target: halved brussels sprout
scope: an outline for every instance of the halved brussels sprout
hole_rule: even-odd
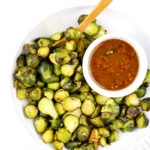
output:
[[[95,39],[96,39],[108,33],[107,32],[102,26],[99,26],[99,30],[97,34],[92,37]]]
[[[79,146],[81,143],[77,141],[71,141],[73,142],[69,142],[65,144],[65,147],[70,150],[72,150],[77,147],[79,147]]]
[[[43,133],[41,139],[42,137],[42,139],[45,144],[50,143],[53,141],[54,137],[54,135],[53,130],[49,129],[47,130]]]
[[[102,112],[101,116],[104,123],[107,124],[108,124],[114,121],[116,117],[117,116],[113,113],[109,112]]]
[[[126,121],[122,128],[121,129],[121,130],[123,133],[129,131],[133,131],[134,127],[135,129],[135,124],[134,120],[130,120]]]
[[[56,150],[63,150],[64,144],[64,143],[58,141],[54,141],[53,144],[53,145],[55,149]]]
[[[97,117],[92,119],[90,119],[90,123],[97,127],[100,127],[104,125],[102,124],[104,124],[101,116]]]
[[[64,107],[63,109],[63,104],[61,103],[55,103],[55,107],[57,111],[57,112],[60,116],[64,114],[65,112]]]
[[[89,92],[90,88],[88,84],[85,82],[83,82],[81,87],[79,91],[83,93],[85,92]]]
[[[147,73],[145,77],[144,82],[149,82],[150,80],[150,68],[149,70],[148,68]]]
[[[60,40],[63,36],[65,34],[63,32],[59,32],[50,36],[50,39],[55,42],[56,41]]]
[[[136,118],[136,124],[138,128],[146,128],[148,125],[149,124],[149,120],[148,120],[143,112],[139,113],[141,114]]]
[[[107,141],[106,137],[101,136],[99,142],[99,144],[103,147],[105,147],[107,143]]]
[[[83,142],[87,141],[89,137],[90,133],[89,129],[88,128],[88,127],[81,125],[77,130],[77,137],[78,141]]]
[[[76,50],[77,44],[76,46],[76,42],[73,40],[66,42],[65,48],[68,50],[72,51]]]
[[[109,143],[111,143],[119,140],[119,133],[116,131],[112,131],[110,134],[110,136],[108,138]]]
[[[72,27],[68,28],[65,32],[65,36],[67,40],[73,40],[79,37],[80,36],[80,32],[78,31],[76,31],[78,30]]]
[[[44,87],[45,83],[43,81],[39,80],[38,80],[36,84],[36,86],[41,88]]]
[[[55,92],[54,98],[56,102],[60,102],[64,101],[65,98],[69,97],[69,92],[63,89],[59,89],[59,90]]]
[[[54,64],[57,65],[59,64],[56,62],[56,56],[55,58],[56,54],[55,51],[53,54],[52,52],[49,56],[50,61]]]
[[[27,117],[31,119],[34,119],[38,114],[38,108],[36,106],[32,105],[26,105],[24,108],[24,112]]]
[[[137,117],[139,115],[140,111],[137,107],[130,106],[127,110],[126,115],[127,118],[129,119],[133,119]]]
[[[80,118],[79,122],[81,126],[82,125],[88,126],[87,119],[88,118],[84,115],[81,115]]]
[[[88,35],[92,36],[98,34],[99,30],[99,26],[95,23],[90,23],[86,29],[85,28],[84,33],[86,33]]]
[[[50,48],[48,47],[40,47],[38,50],[38,51],[37,55],[42,57],[45,58],[49,55],[50,51]]]
[[[77,81],[82,81],[84,78],[83,74],[82,74],[78,72],[77,72],[74,77],[74,80]]]
[[[55,120],[50,120],[51,124],[51,128],[54,130],[58,130],[61,126],[62,120],[60,119],[53,119]]]
[[[119,104],[123,103],[122,102],[124,97],[116,97],[118,98],[114,98],[115,102]]]
[[[41,47],[51,47],[52,43],[52,41],[48,38],[40,38],[36,40],[38,46]]]
[[[89,16],[86,14],[84,14],[80,16],[78,20],[79,25],[80,24]],[[96,23],[96,19],[95,19],[91,22]]]
[[[58,116],[58,114],[56,110],[52,101],[45,97],[43,98],[39,101],[38,106],[39,109],[42,113],[50,116],[54,119],[56,119]]]
[[[81,107],[81,103],[80,99],[72,97],[69,97],[65,98],[63,102],[63,106],[64,110],[68,111],[72,111],[76,109]]]
[[[86,39],[80,39],[77,46],[77,52],[84,52],[88,47],[90,45],[90,41]]]
[[[61,66],[59,65],[53,64],[54,68],[54,73],[56,76],[60,76],[61,74]]]
[[[54,96],[54,91],[48,88],[43,88],[43,95],[49,99],[50,100],[52,100]]]
[[[13,86],[16,88],[28,88],[26,86],[17,79],[15,79],[13,83]]]
[[[146,92],[146,87],[144,86],[140,86],[135,92],[136,95],[140,98],[145,96]]]
[[[93,114],[95,110],[95,105],[91,102],[93,101],[87,99],[85,100],[84,101],[81,107],[81,109],[82,113],[86,115],[87,116],[89,116]]]
[[[140,102],[140,101],[136,94],[130,94],[129,96],[125,97],[125,102],[126,106],[139,106]]]
[[[19,56],[18,57],[16,61],[17,67],[20,67],[18,68],[23,67],[26,65],[26,56],[23,54],[22,54]]]
[[[36,118],[34,122],[34,126],[38,134],[39,133],[40,134],[44,132],[46,129],[48,125],[48,124],[47,120],[43,117],[39,117],[37,118]]]
[[[30,54],[36,54],[37,50],[35,45],[33,44],[26,44],[23,46],[25,50],[29,51]]]
[[[73,87],[70,91],[70,93],[73,93],[79,90],[81,86],[82,82],[78,81],[76,83],[75,81],[73,85],[72,83]]]
[[[67,115],[64,119],[63,121],[64,123],[65,128],[71,133],[73,133],[75,130],[79,125],[79,120],[76,116],[72,115]]]
[[[25,100],[27,97],[27,90],[24,88],[17,88],[16,91],[17,98],[19,98],[21,100]]]
[[[121,119],[116,119],[116,120],[112,122],[109,126],[110,129],[112,130],[116,130],[122,128],[124,124],[124,121]]]
[[[95,99],[96,99],[97,104],[102,105],[104,105],[106,102],[108,98],[108,97],[101,95],[96,95]]]
[[[141,105],[143,111],[149,111],[150,109],[150,98],[146,98],[142,100]]]
[[[100,136],[105,137],[109,137],[110,135],[110,133],[108,129],[103,127],[102,127],[98,129]]]
[[[57,132],[56,130],[56,138],[63,143],[68,143],[70,141],[71,137],[72,134],[64,128],[60,128]]]
[[[91,118],[95,118],[99,116],[100,112],[100,107],[101,106],[97,105],[94,112],[91,116]]]
[[[61,68],[61,74],[65,76],[66,77],[71,77],[74,73],[75,69],[73,65],[65,64],[66,65],[62,65]]]
[[[26,63],[28,67],[35,68],[40,64],[40,58],[35,54],[28,54],[26,57]]]
[[[91,132],[91,134],[89,138],[89,143],[94,143],[99,141],[100,137],[99,133],[97,129],[93,129]]]
[[[60,86],[59,82],[55,82],[53,83],[48,83],[47,87],[53,90],[58,90]]]
[[[83,100],[87,99],[91,101],[95,106],[96,104],[96,103],[93,95],[89,92],[85,92],[80,94],[80,98]]]

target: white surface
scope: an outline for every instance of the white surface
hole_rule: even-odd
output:
[[[118,32],[122,33],[121,34],[111,33],[109,33],[97,39],[89,46],[84,55],[83,62],[83,73],[85,78],[87,82],[93,90],[102,95],[109,97],[122,97],[128,95],[136,90],[142,83],[144,79],[147,72],[148,63],[145,51],[141,45],[134,39],[131,37],[127,35],[129,34],[130,36],[131,32],[126,32],[125,36],[122,32],[122,29],[120,29],[120,26],[124,26],[122,27],[126,28],[126,23],[121,23],[122,15],[118,15],[120,14],[117,15],[121,17],[116,18],[114,13],[116,11],[112,11],[112,12],[111,11],[112,17],[109,18],[110,23],[106,22],[110,26],[107,28],[111,28],[112,32],[114,29],[114,28],[118,28]],[[133,82],[130,85],[123,89],[114,91],[103,89],[105,88],[100,87],[96,81],[92,76],[91,74],[91,70],[89,68],[90,60],[93,53],[93,50],[101,43],[110,39],[119,39],[125,41],[131,45],[135,50],[139,59],[139,70],[137,75]],[[133,29],[132,30],[132,31],[136,31],[140,30],[137,26],[136,29],[134,23],[130,22],[129,28],[127,30]],[[109,17],[110,13],[108,13],[108,16],[101,15],[100,18],[100,20],[105,20],[105,18]],[[115,18],[116,20],[116,24],[113,24],[111,23]],[[143,42],[147,47],[149,47],[149,43],[147,46],[147,44]],[[126,18],[123,19],[126,20]],[[144,35],[146,34],[144,33],[143,33]]]
[[[39,146],[29,135],[22,125],[19,120],[11,97],[10,88],[11,68],[14,58],[12,57],[14,52],[17,51],[20,44],[32,28],[43,19],[45,18],[54,12],[67,7],[75,5],[79,5],[79,3],[94,3],[98,1],[98,0],[49,0],[0,0],[0,39],[1,43],[0,52],[1,52],[0,59],[0,66],[1,70],[0,79],[1,86],[0,87],[1,95],[0,102],[1,100],[0,107],[0,115],[1,119],[0,124],[0,149],[5,150],[9,150],[13,149],[18,150],[42,150]],[[121,12],[128,15],[139,24],[150,34],[150,24],[149,20],[150,16],[150,10],[149,8],[150,4],[150,0],[114,0],[110,7]],[[138,150],[143,150],[140,146]],[[148,147],[146,144],[144,147]]]

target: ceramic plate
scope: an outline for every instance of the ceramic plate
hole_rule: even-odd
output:
[[[54,33],[65,30],[67,28],[72,26],[73,27],[77,27],[78,23],[77,22],[78,17],[82,14],[86,14],[90,13],[93,8],[93,6],[77,6],[79,7],[75,7],[63,10],[57,13],[50,16],[44,20],[33,29],[25,39],[17,52],[16,50],[16,56],[14,59],[14,64],[12,69],[12,73],[14,72],[15,66],[15,61],[17,57],[21,52],[22,46],[25,43],[34,39],[38,37],[47,37]],[[121,14],[120,13],[110,9],[106,9],[98,18],[98,23],[102,25],[108,32],[108,33],[125,34],[126,34],[132,37],[138,41],[143,47],[144,48],[148,58],[150,58],[150,51],[149,53],[150,47],[150,39],[146,33],[136,24],[129,18],[128,17]],[[149,150],[150,144],[150,124],[148,127],[144,129],[140,129],[133,132],[128,132],[124,134],[120,134],[120,139],[119,141],[114,143],[110,146],[106,146],[105,148],[99,148],[102,150],[131,150],[135,148],[137,150]],[[25,117],[23,111],[23,107],[25,104],[25,102],[19,101],[16,97],[15,89],[13,88],[12,87],[13,101],[14,105],[15,103],[15,108],[21,121],[30,134],[37,142],[37,143],[41,145],[41,149],[46,150],[54,149],[52,145],[47,144],[47,145],[43,143],[39,136],[36,132],[33,126],[33,121]],[[146,114],[150,121],[150,113],[146,113]],[[149,89],[146,96],[150,96],[150,89]],[[150,67],[150,59],[149,61],[149,69]],[[13,78],[12,81],[13,83]]]

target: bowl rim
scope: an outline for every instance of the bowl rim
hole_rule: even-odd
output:
[[[111,34],[107,34],[105,35],[104,35],[95,40],[88,48],[85,53],[83,59],[83,72],[85,79],[92,89],[98,93],[99,94],[109,97],[122,97],[128,95],[136,90],[142,83],[145,77],[147,70],[148,63],[146,55],[143,48],[142,47],[136,40],[131,37],[127,36],[129,35]],[[89,66],[89,61],[94,48],[99,44],[104,41],[108,40],[111,39],[117,39],[122,40],[126,42],[132,46],[135,50],[137,54],[139,61],[139,69],[136,77],[132,83],[127,87],[126,88],[114,91],[107,90],[102,88],[103,87],[98,86],[91,76]]]

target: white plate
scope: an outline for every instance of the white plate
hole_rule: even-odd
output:
[[[80,7],[75,7],[64,10],[50,16],[43,21],[33,29],[32,30],[21,45],[19,49],[16,53],[16,57],[14,59],[14,64],[12,69],[12,73],[14,72],[15,66],[15,61],[17,57],[21,52],[22,46],[25,43],[34,39],[38,37],[47,37],[54,33],[65,30],[67,28],[71,26],[76,27],[78,26],[77,20],[80,15],[90,13],[90,12],[93,8],[93,6],[78,6]],[[119,13],[109,9],[106,9],[98,18],[98,23],[100,23],[108,32],[109,33],[126,34],[136,39],[143,47],[144,48],[148,58],[150,57],[150,44],[148,35],[142,31],[142,29],[129,18]],[[134,148],[141,150],[149,150],[150,142],[150,135],[148,135],[150,130],[150,124],[147,128],[143,129],[137,129],[137,130],[133,132],[129,132],[120,135],[120,139],[119,141],[114,143],[110,146],[106,146],[105,148],[99,148],[102,150],[130,150]],[[12,87],[13,101],[19,117],[21,121],[32,137],[41,145],[41,149],[47,150],[54,149],[48,144],[44,144],[40,138],[40,137],[36,132],[33,126],[33,121],[25,117],[23,111],[23,107],[25,104],[25,102],[20,101],[16,98],[15,89],[13,88]],[[147,96],[150,96],[150,88],[147,93]],[[147,116],[150,120],[150,113],[146,113]],[[149,61],[149,69],[150,67],[150,59]],[[13,83],[13,79],[12,77],[12,81]]]

